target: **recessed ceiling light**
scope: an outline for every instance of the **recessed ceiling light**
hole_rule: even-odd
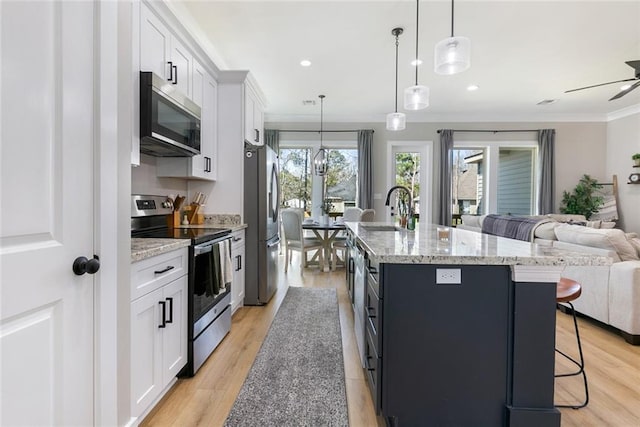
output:
[[[558,99],[545,99],[535,104],[538,105],[547,105],[552,104],[558,101],[556,100]]]
[[[303,100],[302,103],[305,106],[312,106],[316,105],[316,101],[314,100]]]
[[[422,64],[422,60],[418,59],[413,59],[415,60],[411,61],[411,65],[414,66],[420,65]]]
[[[626,84],[622,86],[621,85],[620,90],[626,90],[630,88],[631,86],[631,84]]]
[[[467,88],[468,91],[475,91],[479,89],[479,86],[474,84],[470,85]]]
[[[300,65],[304,67],[308,67],[311,66],[311,61],[309,60],[302,60],[300,63]]]

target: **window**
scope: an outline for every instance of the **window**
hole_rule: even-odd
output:
[[[455,144],[453,152],[452,177],[452,204],[453,224],[461,214],[484,214],[491,213],[517,215],[531,215],[536,213],[536,184],[537,180],[536,165],[537,147],[535,142],[487,143],[465,143]]]
[[[311,192],[312,184],[311,173],[312,157],[310,148],[280,148],[279,153],[280,186],[281,198],[281,202],[284,207],[301,208],[310,213],[311,205]]]
[[[304,209],[308,216],[319,216],[323,198],[322,177],[313,174],[313,158],[315,151],[312,147],[299,144],[285,146],[281,143],[279,154],[280,182],[282,198],[281,202],[284,207],[294,207]],[[347,143],[341,143],[339,147],[331,148],[324,147],[328,150],[328,171],[324,178],[326,198],[331,202],[331,216],[341,216],[345,207],[356,206],[357,200],[357,188],[358,162],[357,149],[352,147],[344,147]]]

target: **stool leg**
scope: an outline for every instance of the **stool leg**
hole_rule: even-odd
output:
[[[580,375],[582,375],[584,384],[585,394],[585,402],[574,405],[555,405],[556,407],[578,409],[587,406],[589,400],[589,396],[587,379],[584,367],[584,360],[579,332],[575,310],[572,304],[569,301],[567,304],[569,305],[572,311],[573,320],[579,354],[579,361],[577,361],[562,351],[556,348],[556,351],[574,364],[579,367],[579,370],[575,372],[563,374],[555,374],[556,378]]]

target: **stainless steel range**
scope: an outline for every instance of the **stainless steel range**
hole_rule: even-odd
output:
[[[133,195],[131,205],[132,212],[131,225],[132,238],[154,238],[187,239],[191,241],[189,248],[188,289],[188,362],[180,375],[193,376],[230,330],[231,325],[230,290],[230,280],[232,276],[231,255],[231,230],[224,228],[168,228],[167,215],[173,214],[173,204],[165,196]]]

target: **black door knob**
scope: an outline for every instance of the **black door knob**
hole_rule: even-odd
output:
[[[73,271],[76,275],[82,275],[86,273],[90,274],[94,274],[100,269],[100,264],[98,256],[94,254],[94,257],[90,260],[83,256],[79,257],[75,259],[72,267]]]

